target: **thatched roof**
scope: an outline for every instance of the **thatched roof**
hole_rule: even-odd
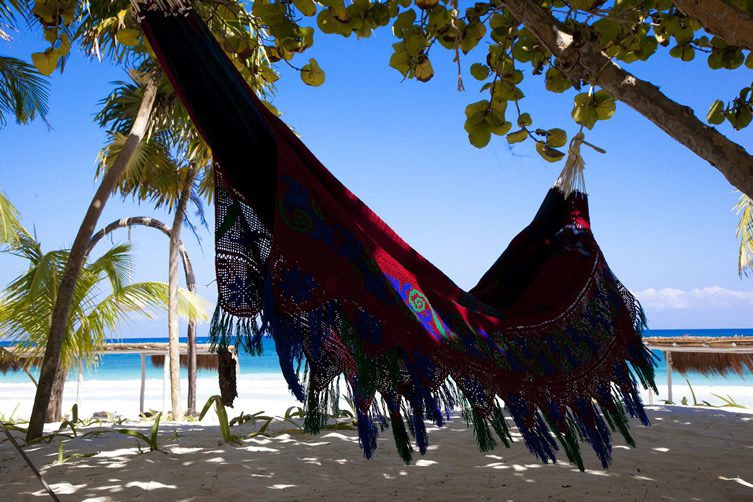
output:
[[[164,363],[164,355],[168,348],[168,343],[114,343],[107,343],[101,354],[132,354],[143,353],[151,355],[151,361],[154,366],[162,367]],[[5,347],[0,350],[0,373],[5,374],[11,371],[22,371],[22,365],[28,368],[35,368],[41,366],[42,357],[33,357],[28,353],[12,347]],[[208,369],[213,370],[217,369],[217,357],[211,350],[210,344],[197,344],[196,348],[197,354],[197,367],[201,369]],[[181,366],[187,368],[187,344],[181,343],[179,347]]]
[[[197,354],[197,368],[207,370],[217,370],[218,367],[217,354]],[[151,364],[156,367],[161,368],[164,366],[165,355],[151,355],[150,358]],[[185,354],[180,354],[180,366],[185,369],[188,365],[188,356]]]
[[[9,372],[22,371],[22,366],[31,367],[38,367],[41,363],[41,357],[30,357],[20,354],[14,353],[4,348],[0,352],[0,372],[4,375]]]
[[[749,336],[709,337],[701,337],[685,335],[674,337],[643,337],[644,343],[654,349],[661,350],[682,351],[683,349],[702,348],[747,351],[753,352],[753,337]]]
[[[736,336],[730,337],[702,337],[683,336],[679,337],[646,337],[643,342],[651,348],[671,353],[672,368],[683,374],[690,372],[699,372],[705,375],[720,375],[724,376],[733,373],[744,376],[753,372],[753,337]]]

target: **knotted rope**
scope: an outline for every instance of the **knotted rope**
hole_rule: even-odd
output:
[[[563,192],[566,199],[571,193],[576,191],[585,194],[586,192],[584,173],[585,163],[580,151],[582,143],[588,146],[600,153],[606,153],[605,150],[585,141],[585,136],[581,130],[571,139],[568,150],[568,155],[565,165],[558,178],[554,186]]]

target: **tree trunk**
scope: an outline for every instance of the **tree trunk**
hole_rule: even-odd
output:
[[[63,393],[66,380],[67,370],[60,365],[54,376],[54,378],[50,400],[46,411],[45,420],[47,422],[58,422],[62,420]]]
[[[676,7],[686,15],[698,20],[706,32],[720,37],[730,44],[753,51],[753,15],[734,6],[731,2],[723,0],[674,0]]]
[[[45,417],[54,385],[55,375],[59,370],[62,345],[69,326],[69,317],[75,285],[84,262],[90,239],[106,202],[116,186],[137,146],[145,134],[157,92],[156,81],[150,80],[146,85],[138,113],[125,144],[113,166],[106,171],[89,207],[73,243],[59,289],[44,357],[27,434],[27,442],[36,439],[42,435]]]
[[[541,43],[554,54],[563,72],[574,82],[585,81],[601,87],[651,121],[670,136],[718,169],[731,184],[750,197],[753,193],[753,157],[742,147],[699,120],[690,108],[671,100],[654,85],[638,78],[621,68],[602,52],[597,41],[577,40],[566,26],[545,10],[534,0],[503,0],[511,13],[536,36]]]
[[[171,405],[174,420],[182,420],[183,412],[180,394],[179,328],[178,309],[178,289],[179,285],[178,272],[178,258],[180,246],[180,237],[182,226],[197,170],[191,165],[186,175],[175,212],[172,226],[170,232],[168,296],[168,318],[171,400]],[[196,355],[189,349],[189,365],[193,354],[193,368],[189,368],[189,379],[193,370],[195,382],[195,367]],[[194,394],[194,409],[195,407],[195,392]]]
[[[188,350],[188,392],[187,415],[196,415],[196,388],[197,384],[196,341],[196,324],[193,319],[189,319],[187,328]],[[169,238],[170,234],[170,227],[158,220],[148,217],[131,217],[114,221],[95,234],[90,241],[88,253],[103,238],[110,233],[120,228],[126,228],[136,225],[145,226],[159,230]],[[179,251],[182,261],[187,289],[194,294],[197,290],[195,277],[188,253],[183,243],[179,239]]]

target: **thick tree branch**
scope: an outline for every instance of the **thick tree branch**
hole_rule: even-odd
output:
[[[727,1],[723,0],[674,0],[676,7],[686,15],[696,19],[700,22],[706,32],[721,37],[727,43],[753,51],[753,15],[739,9]]]
[[[560,22],[533,0],[504,0],[510,12],[538,38],[540,42],[554,54],[566,75],[574,81],[586,81],[599,86],[650,120],[669,135],[718,169],[731,184],[749,196],[753,193],[753,157],[742,147],[699,120],[689,107],[681,105],[667,97],[654,85],[638,78],[621,68],[602,52],[596,40],[579,40]]]

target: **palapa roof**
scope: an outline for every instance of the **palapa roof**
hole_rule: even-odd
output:
[[[743,377],[753,372],[753,337],[745,336],[719,337],[698,337],[685,335],[677,337],[646,337],[642,340],[650,349],[661,350],[671,353],[671,360],[672,368],[683,374],[690,372],[697,372],[707,375],[720,375],[725,376],[732,372]]]

